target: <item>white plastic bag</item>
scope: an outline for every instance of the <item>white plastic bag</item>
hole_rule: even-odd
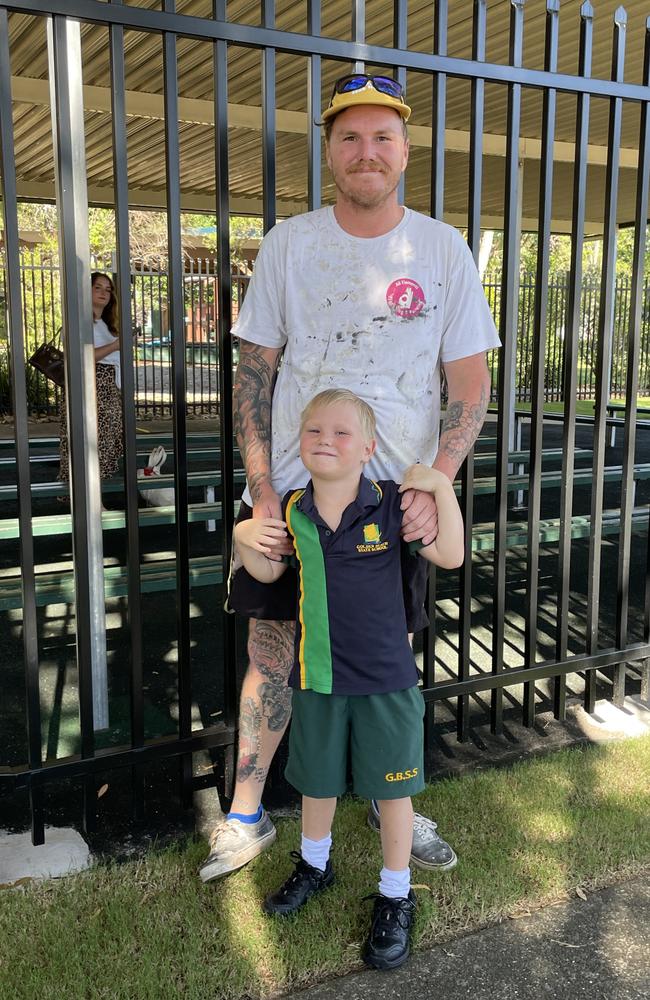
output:
[[[138,479],[144,480],[161,475],[161,469],[167,459],[167,454],[163,446],[156,446],[149,455],[147,466],[143,469],[138,469],[137,473]],[[166,488],[140,489],[140,494],[146,502],[147,506],[156,507],[173,506],[175,501],[174,491],[173,487]]]

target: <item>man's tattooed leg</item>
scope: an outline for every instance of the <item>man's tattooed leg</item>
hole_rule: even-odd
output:
[[[259,804],[269,767],[289,720],[291,712],[291,689],[286,685],[293,660],[294,623],[251,620],[249,627],[249,665],[242,687],[240,711],[239,747],[235,793],[231,807],[234,811],[254,812]]]
[[[239,742],[237,772],[237,781],[244,781],[255,773],[260,749],[260,736],[262,721],[262,714],[254,698],[242,698],[240,708],[239,731]]]

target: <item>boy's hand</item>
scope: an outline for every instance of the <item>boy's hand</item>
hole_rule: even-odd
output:
[[[276,558],[279,550],[287,546],[293,551],[289,541],[285,522],[277,518],[266,517],[268,518],[254,518],[241,522],[236,525],[234,534],[236,542],[257,551],[270,558]]]
[[[260,484],[255,492],[253,507],[253,520],[273,519],[280,520],[281,524],[286,526],[282,517],[281,502],[280,498],[272,488],[270,484]],[[293,543],[286,531],[283,536],[277,538],[275,544],[264,554],[273,561],[281,562],[285,556],[294,554],[294,548]]]
[[[405,471],[403,482],[398,491],[403,494],[401,508],[404,512],[401,533],[405,542],[417,541],[426,546],[436,540],[438,533],[438,517],[435,496],[436,487],[449,485],[449,480],[440,471],[419,463],[411,466]]]
[[[402,493],[407,490],[413,489],[435,494],[436,489],[449,487],[449,479],[440,471],[431,467],[421,464],[413,464],[405,471],[402,484],[399,488],[399,492]]]

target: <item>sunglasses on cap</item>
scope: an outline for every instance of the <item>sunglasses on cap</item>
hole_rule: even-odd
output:
[[[369,84],[377,91],[400,101],[404,102],[404,89],[399,82],[389,77],[379,75],[359,74],[352,74],[340,78],[335,82],[330,100],[330,104],[336,94],[350,93],[361,90]]]

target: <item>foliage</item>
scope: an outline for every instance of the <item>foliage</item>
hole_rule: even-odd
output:
[[[165,212],[132,210],[129,213],[129,232],[130,252],[132,260],[147,262],[166,256],[168,242],[167,217]],[[41,242],[39,252],[53,259],[58,258],[58,228],[56,206],[42,204],[20,203],[18,207],[19,230],[40,233]],[[115,219],[113,209],[90,207],[88,215],[88,224],[90,251],[93,258],[105,262],[102,266],[110,267],[116,243]],[[196,236],[200,233],[200,245],[211,254],[216,248],[216,226],[214,216],[196,213],[183,213],[181,217],[182,243],[185,250],[197,244]],[[235,263],[246,260],[244,242],[252,237],[262,237],[262,221],[253,217],[231,217],[230,229],[231,258]]]

